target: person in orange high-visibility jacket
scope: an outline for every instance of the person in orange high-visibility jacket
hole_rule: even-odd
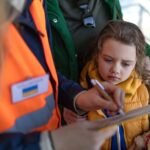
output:
[[[105,88],[113,95],[114,102],[109,102],[101,97],[95,87],[85,92],[77,83],[67,79],[59,73],[57,75],[51,52],[51,34],[50,28],[45,11],[45,0],[26,0],[22,14],[16,18],[13,22],[9,24],[3,40],[5,51],[4,60],[0,76],[0,117],[0,149],[4,147],[4,139],[9,139],[10,136],[14,141],[16,133],[28,133],[36,132],[51,131],[59,127],[60,123],[60,117],[58,107],[58,97],[61,97],[60,103],[70,109],[77,113],[82,114],[90,110],[95,110],[98,108],[106,108],[112,111],[118,111],[122,105],[123,97],[121,97],[123,91],[115,86],[104,84]],[[59,146],[55,140],[60,134],[63,142],[67,142],[66,128],[70,129],[69,140],[76,138],[78,134],[83,136],[85,139],[86,135],[78,129],[82,129],[84,125],[88,127],[84,127],[88,135],[89,125],[91,129],[98,128],[98,124],[84,122],[62,129],[57,130],[53,136],[55,145]],[[18,4],[17,11],[19,11],[18,7],[21,5],[23,0],[7,0],[6,2],[14,7]],[[12,9],[11,8],[11,12],[7,13],[13,15]],[[93,147],[92,140],[90,145]],[[91,136],[94,138],[97,134]],[[77,146],[81,144],[75,144]],[[80,143],[80,141],[76,142]]]

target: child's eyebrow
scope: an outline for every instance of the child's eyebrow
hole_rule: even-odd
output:
[[[105,54],[104,54],[101,56],[105,57],[114,58],[112,56]]]
[[[130,60],[122,59],[123,62],[129,63],[133,63],[134,61],[135,60]],[[109,58],[113,59],[113,57],[107,54],[103,54],[103,57]]]
[[[133,60],[121,60],[124,62],[129,63],[133,63],[135,61]]]

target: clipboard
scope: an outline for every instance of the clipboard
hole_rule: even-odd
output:
[[[146,106],[132,110],[128,112],[124,113],[124,115],[122,114],[120,114],[113,116],[112,117],[99,120],[96,120],[96,122],[98,122],[100,124],[99,129],[101,129],[114,125],[120,125],[121,123],[132,119],[146,114],[150,114],[150,105],[148,105]]]

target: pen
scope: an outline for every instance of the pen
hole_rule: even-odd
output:
[[[91,83],[95,86],[97,87],[97,89],[102,96],[106,99],[110,101],[113,101],[112,97],[105,91],[105,89],[101,83],[94,79],[91,79]],[[124,115],[125,114],[123,110],[121,109],[119,109],[119,113],[122,115]]]

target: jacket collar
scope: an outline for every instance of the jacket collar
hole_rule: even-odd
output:
[[[15,19],[13,23],[16,25],[14,26],[17,26],[18,30],[21,26],[25,26],[29,28],[30,28],[36,32],[38,32],[36,28],[30,13],[29,8],[32,2],[32,0],[26,0],[26,2],[23,10],[21,14]]]

